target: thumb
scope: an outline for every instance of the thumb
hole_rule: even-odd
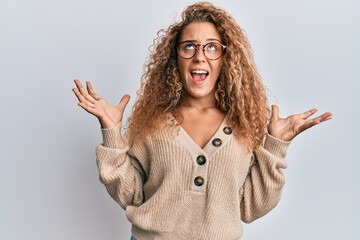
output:
[[[119,103],[116,107],[117,108],[122,112],[123,112],[130,99],[130,96],[126,94],[127,95],[124,95],[121,99]]]
[[[271,106],[272,110],[271,117],[272,120],[276,120],[279,119],[279,107],[277,105],[273,105]]]

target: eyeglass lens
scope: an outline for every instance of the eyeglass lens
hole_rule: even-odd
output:
[[[222,55],[224,50],[222,45],[219,43],[215,42],[211,42],[204,45],[197,45],[191,42],[184,42],[179,44],[177,50],[179,55],[184,58],[187,59],[194,57],[197,51],[200,47],[203,47],[203,51],[206,57],[212,60],[219,59]]]

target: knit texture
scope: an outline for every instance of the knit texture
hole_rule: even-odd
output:
[[[228,131],[224,130],[226,123],[225,119],[205,148],[201,149],[179,125],[178,134],[173,138],[169,130],[158,131],[155,135],[150,138],[135,142],[130,148],[124,140],[120,132],[120,124],[108,129],[102,129],[103,143],[97,146],[96,152],[100,179],[113,199],[125,210],[128,218],[132,225],[132,235],[139,240],[154,239],[207,239],[240,239],[242,232],[241,221],[249,223],[266,214],[277,205],[285,179],[281,170],[287,166],[284,160],[289,143],[266,135],[263,145],[258,147],[253,153],[247,152],[245,147]],[[201,177],[202,181],[196,182],[197,177]],[[206,160],[199,163],[199,157]]]

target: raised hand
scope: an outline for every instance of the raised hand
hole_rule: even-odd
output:
[[[268,127],[268,131],[270,135],[281,140],[286,141],[290,141],[303,131],[323,122],[332,119],[332,112],[327,112],[313,119],[308,118],[317,112],[315,108],[300,114],[291,115],[285,118],[279,118],[279,109],[277,105],[272,105],[272,113],[270,121]]]
[[[98,118],[102,128],[109,128],[114,126],[123,120],[122,119],[124,110],[130,98],[130,95],[124,95],[120,101],[119,105],[114,106],[110,105],[106,100],[97,95],[94,91],[90,82],[87,80],[86,85],[87,92],[82,85],[80,81],[76,79],[74,81],[77,87],[72,89],[79,101],[78,105],[91,114]]]

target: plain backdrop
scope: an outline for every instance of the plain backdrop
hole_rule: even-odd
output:
[[[102,142],[99,124],[96,119],[77,106],[77,101],[71,90],[74,86],[73,79],[91,80],[96,92],[115,105],[124,93],[133,96],[126,113],[127,118],[134,102],[150,46],[158,30],[165,28],[178,19],[182,10],[193,1],[83,0],[0,0],[0,107],[2,132],[0,136],[1,155],[0,180],[0,240],[48,240],[77,239],[96,240],[100,239],[115,240],[129,239],[131,226],[127,220],[124,212],[110,197],[99,181],[95,160],[95,146]],[[244,240],[270,239],[284,240],[323,239],[360,239],[360,207],[359,147],[360,31],[360,1],[356,0],[237,0],[216,0],[214,4],[227,10],[245,30],[252,45],[257,66],[269,93],[270,103],[279,105],[281,117],[302,112],[314,107],[318,108],[320,113],[332,111],[335,116],[332,120],[313,128],[297,137],[290,146],[287,158],[289,166],[285,172],[287,180],[280,203],[271,213],[250,224],[244,224]]]

